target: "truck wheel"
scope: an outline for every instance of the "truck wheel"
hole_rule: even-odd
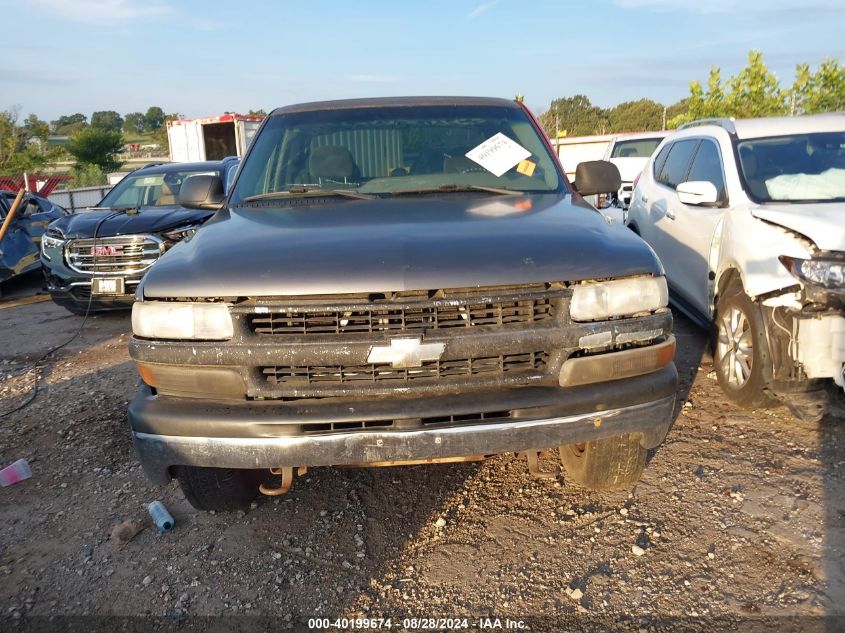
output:
[[[716,341],[713,361],[719,385],[729,400],[744,408],[764,407],[776,404],[776,400],[770,396],[767,389],[766,366],[771,364],[765,333],[765,327],[760,310],[742,290],[738,290],[719,297],[716,313]]]
[[[258,494],[258,488],[260,481],[257,471],[221,468],[188,467],[184,466],[178,468],[176,475],[185,496],[193,507],[200,510],[229,511],[246,509]]]
[[[560,458],[569,478],[582,487],[593,490],[609,490],[630,489],[639,479],[645,467],[647,450],[640,445],[640,434],[631,433],[623,435],[589,441],[585,443],[565,445],[559,448]]]

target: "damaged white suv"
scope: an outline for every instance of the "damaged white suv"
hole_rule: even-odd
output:
[[[716,329],[714,364],[720,386],[732,401],[751,408],[783,401],[801,419],[818,420],[833,407],[843,410],[845,347],[845,114],[739,120],[715,119],[692,122],[666,138],[647,164],[635,188],[626,224],[652,246],[663,262],[675,306],[701,324]]]

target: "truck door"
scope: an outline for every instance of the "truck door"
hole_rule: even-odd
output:
[[[234,123],[236,127],[235,131],[236,135],[237,151],[237,156],[243,156],[248,148],[256,132],[262,123],[261,121],[242,120],[238,120]]]
[[[170,150],[170,157],[173,162],[187,162],[190,160],[187,139],[187,125],[178,123],[168,125],[167,131]]]
[[[203,136],[202,124],[198,121],[188,121],[184,126],[186,135],[187,153],[187,161],[196,162],[207,160]]]

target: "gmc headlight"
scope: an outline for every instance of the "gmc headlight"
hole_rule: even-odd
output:
[[[132,326],[134,335],[142,338],[163,339],[182,339],[223,340],[230,339],[233,334],[233,325],[229,310],[230,304],[218,303],[199,303],[152,301],[141,301],[133,304],[132,315]]]
[[[162,232],[163,236],[172,241],[180,241],[184,239],[192,237],[200,227],[200,223],[176,228]]]
[[[570,315],[573,321],[592,321],[652,312],[668,305],[668,291],[665,277],[656,277],[644,276],[632,278],[592,283],[590,282],[575,286],[570,305]]]
[[[49,236],[45,234],[41,238],[41,251],[43,255],[47,260],[51,259],[47,251],[57,249],[61,250],[65,242],[64,239]]]
[[[845,287],[845,261],[839,260],[807,259],[800,259],[787,256],[780,256],[779,260],[795,278],[803,282],[831,289]]]

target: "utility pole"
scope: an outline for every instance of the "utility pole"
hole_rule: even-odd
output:
[[[667,115],[667,106],[663,106],[662,126],[662,130],[666,131]]]

